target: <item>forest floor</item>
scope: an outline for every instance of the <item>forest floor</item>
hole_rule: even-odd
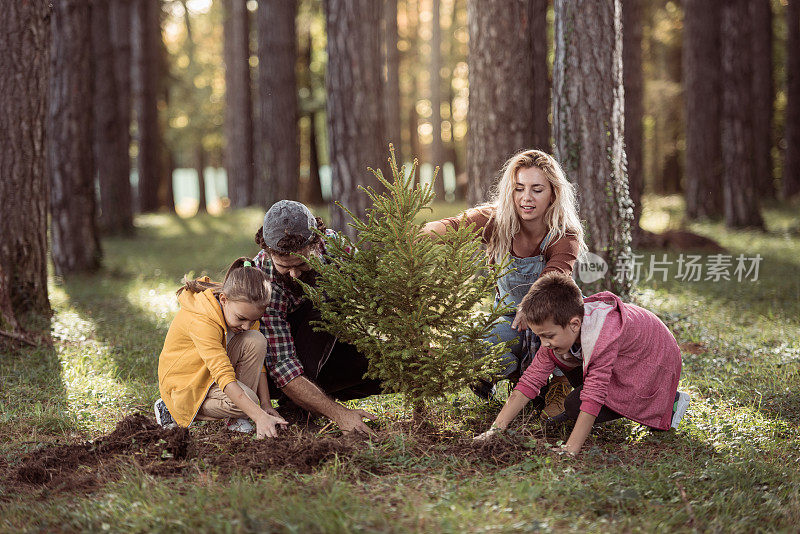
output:
[[[800,523],[800,222],[797,205],[766,207],[767,232],[725,230],[720,223],[691,224],[685,228],[716,240],[726,251],[703,255],[692,263],[704,265],[699,281],[683,280],[690,252],[642,251],[641,279],[633,300],[657,312],[675,333],[684,354],[681,388],[692,395],[691,408],[678,431],[652,432],[633,422],[618,421],[596,428],[578,459],[563,456],[550,449],[566,437],[566,429],[546,435],[533,411],[525,414],[501,440],[475,445],[470,438],[487,427],[499,409],[463,391],[430,408],[430,424],[419,430],[407,426],[409,414],[395,396],[383,395],[351,403],[378,414],[380,427],[375,437],[341,437],[330,425],[317,433],[292,428],[277,439],[260,441],[228,432],[218,423],[199,424],[187,430],[163,430],[155,426],[151,407],[158,394],[156,375],[158,354],[177,304],[173,293],[184,273],[220,275],[232,259],[258,250],[252,239],[263,213],[249,210],[185,219],[164,215],[139,216],[135,238],[104,239],[105,269],[93,276],[50,281],[52,346],[0,348],[0,532],[55,531],[394,532],[703,531],[795,531]],[[681,227],[682,207],[679,198],[648,198],[642,225],[654,232]],[[749,268],[758,253],[761,257],[758,274],[735,271],[740,254]],[[723,265],[729,256],[728,280],[705,277]],[[440,205],[431,218],[453,214],[459,205]]]

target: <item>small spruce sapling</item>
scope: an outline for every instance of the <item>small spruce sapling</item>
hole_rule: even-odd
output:
[[[426,400],[438,398],[472,384],[479,377],[495,376],[502,366],[500,359],[507,349],[504,343],[495,345],[485,341],[500,317],[510,310],[495,303],[486,311],[479,310],[483,301],[494,290],[497,280],[507,269],[508,265],[488,264],[473,225],[450,229],[440,238],[430,238],[422,233],[422,224],[414,220],[434,200],[433,184],[415,185],[416,159],[407,177],[404,167],[398,170],[393,148],[390,144],[392,182],[385,180],[380,170],[369,169],[386,189],[382,192],[360,187],[373,203],[362,221],[345,207],[358,236],[355,242],[344,236],[326,242],[328,263],[312,257],[306,259],[319,274],[316,287],[304,286],[305,291],[321,312],[320,326],[356,347],[368,357],[369,365],[366,376],[381,380],[387,391],[401,393],[418,418],[422,414]]]

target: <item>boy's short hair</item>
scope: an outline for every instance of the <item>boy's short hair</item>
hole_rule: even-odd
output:
[[[582,318],[584,313],[584,305],[581,291],[571,277],[559,272],[550,272],[541,276],[533,285],[520,304],[520,308],[526,320],[530,324],[540,325],[550,320],[558,326],[565,327],[573,317],[577,316]]]

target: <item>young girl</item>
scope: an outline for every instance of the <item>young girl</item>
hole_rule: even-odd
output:
[[[521,321],[540,337],[542,345],[489,430],[475,438],[483,440],[506,428],[527,403],[536,396],[554,368],[561,368],[575,388],[565,400],[565,412],[553,418],[557,421],[576,420],[575,425],[565,446],[567,452],[577,455],[594,424],[624,417],[658,430],[665,430],[677,427],[689,404],[689,395],[676,391],[682,368],[680,349],[668,328],[652,312],[622,301],[614,293],[604,292],[583,299],[580,290],[571,278],[557,273],[550,273],[538,279],[520,305]]]
[[[505,163],[502,177],[497,185],[491,202],[466,211],[459,216],[428,223],[423,230],[428,234],[444,234],[447,228],[472,223],[481,234],[489,261],[499,263],[510,257],[512,269],[497,282],[496,299],[503,299],[514,311],[496,326],[491,338],[493,342],[514,341],[511,350],[505,357],[507,365],[503,375],[512,379],[518,377],[528,362],[522,361],[523,355],[536,353],[539,339],[531,335],[532,347],[523,348],[526,332],[515,319],[516,308],[537,278],[546,272],[559,272],[571,276],[577,258],[586,249],[582,228],[577,213],[574,187],[567,180],[558,162],[547,153],[537,150],[526,150],[516,154]],[[560,371],[556,371],[547,396],[547,404],[542,413],[545,418],[559,414],[563,408],[563,400],[570,389],[568,382]],[[483,387],[475,391],[482,396],[491,396],[493,387],[491,383],[482,380]]]
[[[158,375],[161,397],[154,405],[157,422],[166,428],[177,424],[185,428],[194,420],[228,419],[228,428],[251,433],[252,427],[246,417],[255,421],[257,438],[277,436],[276,425],[287,424],[271,406],[264,366],[267,347],[265,337],[258,331],[258,322],[264,312],[271,293],[269,284],[263,272],[244,257],[235,261],[228,270],[222,284],[211,282],[208,277],[185,281],[184,286],[177,291],[181,308],[170,326],[159,361]]]

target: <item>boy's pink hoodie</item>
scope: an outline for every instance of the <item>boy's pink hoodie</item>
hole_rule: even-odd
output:
[[[619,297],[609,292],[603,292],[584,298],[585,311],[580,335],[583,357],[583,385],[580,410],[596,416],[604,405],[627,418],[653,428],[665,430],[670,427],[674,400],[682,367],[680,350],[671,332],[652,312],[632,304],[623,303]],[[556,366],[566,370],[576,367],[563,360],[551,350],[542,346],[520,379],[515,389],[532,399],[537,395]]]

